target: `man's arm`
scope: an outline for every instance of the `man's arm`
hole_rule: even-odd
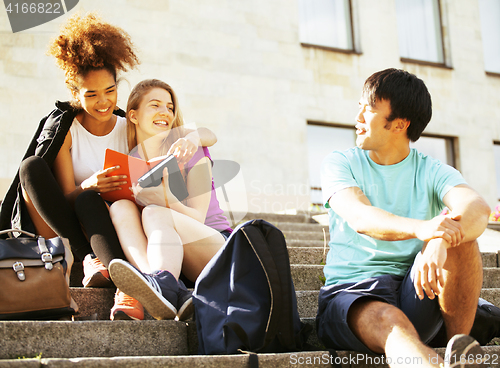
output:
[[[468,185],[463,184],[454,187],[444,196],[443,201],[451,211],[451,217],[455,219],[462,227],[465,233],[462,243],[467,243],[475,240],[482,234],[487,226],[490,208],[482,197]],[[441,290],[439,286],[443,287],[445,282],[443,274],[443,268],[447,258],[447,249],[454,246],[443,239],[433,239],[427,243],[424,251],[416,270],[416,275],[414,281],[414,286],[418,297],[422,300],[424,297],[424,292],[430,299],[434,299],[434,294],[439,295]]]
[[[369,200],[364,194],[359,187],[351,187],[342,190],[336,193],[330,198],[328,202],[332,210],[348,222],[349,226],[357,232],[380,240],[391,241],[405,240],[415,238],[425,241],[439,237],[446,240],[453,245],[457,245],[461,242],[464,235],[460,224],[449,216],[438,216],[428,221],[407,218],[395,215],[379,208],[372,206]]]
[[[457,218],[457,221],[464,230],[465,236],[462,242],[467,242],[475,240],[483,233],[486,228],[491,210],[485,200],[473,189],[467,185],[463,184],[454,187],[444,196],[443,201],[448,208],[450,209],[452,218]]]

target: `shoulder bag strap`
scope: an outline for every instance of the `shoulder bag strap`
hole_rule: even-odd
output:
[[[7,230],[2,230],[0,231],[0,235],[9,234],[10,239],[11,238],[13,237],[12,234],[13,232],[17,232],[28,236],[34,238],[38,237],[35,234],[28,232],[24,230],[18,229],[5,229]]]

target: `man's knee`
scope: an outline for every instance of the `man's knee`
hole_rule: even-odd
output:
[[[370,321],[372,325],[375,324],[380,332],[386,331],[389,332],[395,327],[399,327],[403,329],[414,329],[413,325],[403,311],[393,305],[383,302],[372,300],[358,299],[351,307],[348,314],[348,322],[351,328],[366,328],[365,322]]]
[[[482,268],[481,254],[479,250],[479,246],[477,240],[472,241],[463,243],[455,247],[449,248],[447,252],[447,258],[446,262],[444,266],[445,269],[451,269],[457,267],[462,269],[467,264],[469,267],[478,266],[474,268]]]
[[[351,307],[348,314],[348,321],[349,327],[356,337],[370,349],[375,352],[384,353],[387,340],[393,331],[402,331],[407,335],[419,338],[414,326],[408,318],[400,309],[393,305],[379,301],[364,299],[358,299]]]

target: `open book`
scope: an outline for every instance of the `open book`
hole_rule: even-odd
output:
[[[109,176],[122,175],[126,175],[126,184],[121,185],[121,190],[117,190],[103,193],[101,193],[102,198],[109,202],[113,202],[120,199],[127,199],[135,201],[131,187],[132,183],[137,184],[140,178],[147,173],[157,165],[163,162],[168,156],[156,157],[148,161],[121,153],[107,148],[105,155],[104,169],[115,166],[120,166],[120,168],[110,173]],[[175,158],[173,159],[176,169],[172,170],[169,165],[169,185],[172,192],[180,201],[184,200],[188,194],[182,174],[177,165]]]

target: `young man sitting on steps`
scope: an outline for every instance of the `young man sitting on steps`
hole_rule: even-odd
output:
[[[482,367],[480,345],[473,339],[459,334],[468,334],[472,326],[482,285],[482,261],[476,240],[486,228],[490,209],[482,197],[468,185],[457,170],[410,148],[410,141],[416,141],[430,120],[432,112],[431,97],[423,81],[406,71],[389,69],[372,74],[365,82],[356,119],[356,147],[343,152],[334,151],[325,158],[322,165],[323,200],[329,212],[330,230],[330,249],[324,269],[327,284],[320,291],[317,324],[318,335],[327,348],[385,354],[390,367],[408,366],[408,356],[419,362],[419,366]],[[444,322],[449,340],[445,362],[426,344],[433,338]],[[445,205],[452,211],[448,216],[439,215]]]

